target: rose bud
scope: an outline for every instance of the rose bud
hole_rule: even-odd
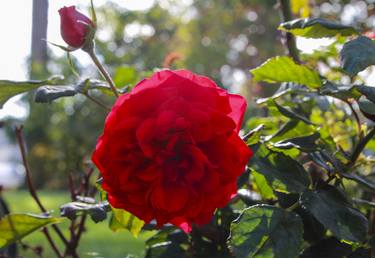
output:
[[[64,7],[59,10],[61,21],[61,35],[64,41],[71,47],[75,48],[79,48],[83,47],[87,40],[92,40],[93,36],[90,32],[95,26],[91,19],[76,10],[74,5],[69,7]]]
[[[172,223],[186,232],[191,230],[192,224],[201,225],[209,223],[216,209],[225,206],[237,192],[237,181],[253,153],[238,135],[246,107],[246,100],[238,95],[230,94],[220,88],[210,79],[185,70],[164,70],[154,74],[151,78],[139,82],[131,92],[120,96],[106,119],[103,133],[99,139],[92,157],[103,178],[102,187],[108,194],[108,200],[113,207],[126,210],[148,223],[155,218],[159,227],[166,223]]]

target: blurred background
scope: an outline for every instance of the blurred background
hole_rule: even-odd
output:
[[[257,116],[262,111],[255,108],[253,98],[267,96],[274,91],[274,87],[263,87],[259,84],[252,83],[248,70],[257,66],[272,56],[285,54],[282,44],[282,34],[277,28],[281,20],[276,0],[94,0],[98,16],[97,51],[101,59],[105,62],[117,85],[133,85],[156,68],[169,67],[174,69],[185,68],[210,77],[233,93],[240,93],[249,100],[248,117]],[[17,96],[8,101],[0,111],[0,184],[7,189],[24,188],[24,174],[18,149],[15,143],[13,129],[15,124],[24,124],[30,164],[36,186],[43,189],[45,196],[56,197],[59,204],[67,187],[67,173],[81,174],[83,162],[89,158],[102,129],[106,113],[84,97],[64,98],[47,105],[34,103],[32,94]],[[72,74],[64,51],[47,43],[46,41],[64,45],[59,32],[60,20],[58,9],[64,6],[76,5],[81,12],[88,14],[89,0],[17,0],[0,2],[0,32],[2,39],[0,46],[0,79],[22,80],[47,78],[52,75],[64,75],[68,83],[80,82]],[[309,16],[325,18],[371,31],[375,26],[375,0],[332,0],[328,1],[310,0]],[[73,53],[73,62],[82,79],[99,78],[96,70],[85,53],[79,50]],[[297,39],[297,47],[304,53],[311,53],[316,49],[330,45],[332,41],[325,39],[313,40]],[[25,212],[26,191],[6,191],[12,210]],[[367,73],[367,80],[372,86],[375,81],[374,73]],[[98,92],[97,97],[110,104],[111,99]]]

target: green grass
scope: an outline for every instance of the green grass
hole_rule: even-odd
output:
[[[131,234],[126,231],[112,232],[108,227],[108,220],[97,224],[88,219],[86,225],[87,230],[83,235],[78,250],[80,257],[99,257],[122,258],[128,255],[132,255],[136,257],[144,257],[145,244],[144,241],[154,233],[150,232],[141,233],[137,240]],[[39,213],[39,209],[27,191],[4,191],[4,197],[10,208],[12,213]],[[52,192],[40,191],[39,195],[42,202],[46,208],[54,216],[59,216],[59,206],[64,203],[69,202],[69,193],[65,192]],[[47,242],[44,235],[40,232],[35,232],[21,240],[31,246],[39,245],[43,247],[43,257],[49,258],[56,257]],[[68,231],[69,221],[68,220],[59,224],[65,235],[69,236]],[[29,250],[20,250],[21,257],[37,257]],[[60,250],[64,250],[62,244],[56,236],[53,230],[49,230],[56,240],[56,243],[60,246]]]

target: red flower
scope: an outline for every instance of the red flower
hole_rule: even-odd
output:
[[[217,208],[225,206],[237,190],[237,179],[242,173],[252,153],[238,135],[246,107],[246,100],[238,95],[229,94],[208,78],[194,74],[186,70],[171,71],[166,70],[156,73],[149,79],[141,81],[129,94],[123,95],[118,99],[107,118],[105,124],[104,132],[99,139],[92,159],[103,176],[103,189],[108,192],[108,200],[113,207],[127,210],[148,223],[155,218],[159,226],[169,222],[180,227],[186,232],[190,231],[192,223],[200,225],[208,223]]]
[[[79,48],[83,46],[85,42],[87,35],[89,31],[89,26],[95,27],[92,21],[86,16],[75,9],[75,6],[71,6],[69,7],[64,7],[59,10],[61,21],[61,35],[65,42],[70,46],[75,48]]]

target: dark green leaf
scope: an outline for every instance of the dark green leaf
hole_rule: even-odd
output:
[[[41,86],[51,85],[55,85],[60,82],[63,78],[64,77],[58,76],[54,76],[47,80],[41,81],[16,81],[4,80],[0,80],[0,108],[2,108],[3,104],[10,98],[21,93],[27,92],[37,88]]]
[[[319,90],[320,95],[326,95],[334,97],[345,101],[351,98],[358,99],[361,95],[361,93],[355,88],[357,87],[346,85],[336,85],[334,82],[326,81]]]
[[[362,85],[355,85],[354,87],[362,94],[367,97],[367,99],[374,103],[375,103],[375,87],[368,86]]]
[[[77,92],[74,87],[70,86],[64,86],[60,85],[62,86],[45,86],[39,87],[36,91],[34,99],[36,103],[49,103],[54,100],[62,97],[66,97],[73,96],[77,94]]]
[[[314,215],[314,217],[328,229],[337,237],[340,239],[355,242],[361,242],[365,239],[368,228],[368,222],[365,216],[351,206],[344,196],[334,186],[326,189],[314,191],[306,190],[301,196],[300,201],[301,205]]]
[[[372,40],[364,36],[359,36],[359,37],[344,44],[344,45],[340,53],[341,60],[344,71],[350,76],[352,77],[356,75],[360,72],[367,68],[367,67],[375,64],[375,45]]]
[[[311,125],[313,124],[310,120],[303,116],[294,112],[291,108],[287,107],[282,107],[284,106],[278,105],[274,100],[274,103],[277,108],[281,114],[291,119],[301,120],[302,121],[306,123]]]
[[[262,104],[270,100],[271,99],[275,100],[287,94],[299,93],[304,94],[308,93],[312,93],[314,91],[309,90],[306,86],[294,83],[287,82],[289,83],[282,83],[278,90],[270,97],[257,99],[256,102],[258,104]]]
[[[370,101],[366,98],[365,97],[361,97],[357,102],[361,111],[367,118],[372,120],[375,121],[375,103],[374,103]]]
[[[294,83],[305,85],[312,88],[318,88],[321,84],[320,78],[318,73],[302,65],[296,64],[290,57],[284,56],[278,56],[268,60],[260,66],[250,71],[252,73],[254,81],[264,81],[272,83],[283,82],[296,82]]]
[[[187,243],[188,239],[186,234],[180,230],[176,230],[173,226],[172,228],[166,229],[160,231],[150,239],[146,241],[148,247],[147,251],[146,258],[162,258],[185,257],[186,251],[182,246],[182,245]]]
[[[298,215],[273,206],[263,205],[256,205],[243,211],[239,218],[234,221],[231,225],[231,229],[230,244],[233,250],[235,257],[246,258],[244,257],[285,258],[296,258],[300,250],[302,242],[303,226],[302,221]]]
[[[296,148],[302,151],[306,152],[310,152],[315,151],[318,147],[318,145],[314,142],[321,137],[319,133],[314,133],[314,134],[306,136],[298,137],[284,140],[274,143],[273,146],[277,148],[286,149]]]
[[[282,192],[294,192],[298,193],[304,191],[310,184],[310,178],[309,176],[301,164],[300,164],[295,160],[287,156],[282,153],[278,153],[267,150],[264,146],[260,146],[260,147],[251,160],[250,165],[254,169],[265,177],[269,185],[275,190]]]
[[[12,214],[8,215],[0,219],[0,248],[4,247],[18,240],[19,240],[37,230],[48,225],[60,222],[62,221],[62,218],[54,218],[46,216],[41,216],[29,214]]]
[[[110,207],[108,203],[104,202],[99,204],[90,204],[79,202],[70,202],[72,203],[68,203],[61,206],[60,209],[61,216],[66,217],[72,220],[76,218],[78,215],[89,214],[92,220],[96,223],[105,220],[107,216],[106,212],[110,211]]]
[[[310,246],[311,247],[306,248],[300,256],[300,258],[324,258],[322,257],[331,258],[343,258],[350,254],[352,250],[351,246],[345,243],[340,242],[339,240],[333,237],[321,240],[315,244]]]
[[[115,232],[121,230],[121,229],[125,229],[132,233],[133,236],[137,237],[141,230],[145,222],[141,220],[132,214],[124,210],[113,208],[112,209],[112,215],[109,224],[110,229]]]
[[[371,180],[360,175],[352,173],[341,173],[341,175],[345,178],[356,182],[361,185],[365,187],[369,190],[373,192],[375,192],[375,182],[374,182]]]
[[[359,33],[353,27],[347,26],[330,21],[320,18],[307,18],[305,19],[298,19],[290,21],[280,24],[279,29],[285,31],[289,32],[297,36],[309,38],[321,38],[326,37],[345,36],[349,36],[354,35]]]

